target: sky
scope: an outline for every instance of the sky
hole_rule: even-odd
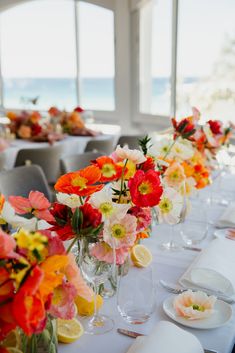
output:
[[[74,6],[73,1],[55,0],[39,0],[17,6],[3,13],[0,18],[1,33],[2,70],[5,77],[76,77],[76,64],[74,26]],[[223,45],[226,33],[235,36],[235,0],[180,0],[179,27],[178,74],[184,76],[203,76],[208,75]],[[89,4],[80,2],[79,7],[79,27],[80,73],[82,77],[114,77],[114,17],[112,11]],[[155,4],[153,14],[153,29],[152,75],[160,77],[169,76],[170,72],[171,50],[171,30],[170,26],[171,10],[171,0],[153,0]]]

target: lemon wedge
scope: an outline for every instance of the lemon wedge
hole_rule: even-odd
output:
[[[75,302],[77,307],[78,314],[82,316],[89,316],[94,314],[94,297],[91,302],[89,302],[85,299],[80,296],[78,296],[75,298]],[[99,295],[96,296],[96,301],[97,309],[99,310],[103,304],[103,298]]]
[[[138,244],[138,245],[133,246],[132,250],[131,251],[131,257],[133,264],[137,267],[147,267],[152,261],[152,255],[149,249],[143,245]]]
[[[57,329],[58,341],[62,343],[71,343],[75,341],[81,337],[84,332],[83,326],[82,325],[77,319],[67,320],[61,319],[57,319]]]

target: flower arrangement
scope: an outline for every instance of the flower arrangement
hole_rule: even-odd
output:
[[[57,132],[53,130],[53,125],[47,123],[43,121],[41,114],[37,111],[33,111],[31,112],[27,111],[23,111],[19,113],[20,114],[10,111],[6,113],[10,121],[9,128],[12,134],[13,134],[19,139],[23,139],[40,142],[48,142],[52,144],[56,141],[63,139],[64,135]]]
[[[84,122],[82,118],[82,114],[84,111],[81,107],[77,107],[71,112],[62,111],[60,110],[56,107],[51,107],[48,111],[52,124],[57,124],[61,126],[63,132],[70,135],[77,136],[96,136],[98,133],[86,127]]]
[[[93,292],[87,285],[81,275],[74,256],[66,250],[62,241],[55,232],[45,231],[30,231],[21,227],[25,225],[35,229],[35,223],[29,223],[29,219],[19,216],[14,217],[9,210],[13,210],[10,205],[11,202],[18,214],[31,214],[34,218],[52,221],[53,217],[49,211],[50,203],[41,192],[31,191],[29,198],[9,197],[9,202],[1,196],[1,224],[9,226],[18,227],[17,231],[11,235],[0,229],[0,325],[0,350],[8,333],[18,327],[24,335],[31,337],[30,342],[35,345],[34,336],[43,332],[50,317],[68,319],[74,318],[76,312],[74,303],[77,295],[89,301],[92,299]],[[26,352],[26,348],[22,347],[22,351]],[[55,352],[47,347],[49,352]],[[12,224],[8,223],[13,220]]]
[[[205,187],[210,183],[211,168],[206,151],[217,153],[221,146],[228,143],[231,127],[225,128],[217,122],[210,121],[204,126],[198,126],[199,111],[194,108],[193,115],[178,122],[173,120],[173,138],[163,138],[160,142],[152,143],[150,138],[146,137],[140,141],[140,150],[132,150],[127,147],[118,146],[110,156],[100,156],[84,169],[62,175],[55,184],[57,201],[51,204],[41,192],[31,191],[28,197],[10,196],[7,201],[2,194],[0,200],[0,222],[2,226],[0,233],[0,321],[1,325],[0,341],[4,339],[7,333],[19,326],[28,336],[42,331],[45,327],[48,315],[63,318],[71,318],[74,314],[74,298],[78,295],[89,300],[92,292],[82,279],[79,269],[75,264],[75,257],[69,252],[77,242],[83,241],[93,245],[91,255],[97,260],[109,264],[123,265],[128,257],[134,245],[150,235],[153,209],[157,212],[159,222],[164,222],[172,225],[178,222],[181,216],[185,197],[192,195],[195,191]],[[199,134],[206,136],[206,142],[202,146]],[[70,245],[65,249],[63,241],[70,241]],[[212,136],[217,142],[215,147],[211,141]],[[181,308],[181,303],[176,304],[176,308]],[[10,235],[14,229],[18,229],[14,234]]]

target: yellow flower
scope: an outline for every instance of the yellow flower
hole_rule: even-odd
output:
[[[47,243],[48,245],[48,241],[47,237],[38,232],[32,233],[29,232],[23,229],[20,229],[18,233],[14,236],[17,242],[17,244],[20,248],[24,248],[27,249],[31,251],[35,250],[42,251]]]
[[[27,272],[30,267],[30,265],[28,261],[23,257],[22,256],[19,260],[20,267],[19,265],[15,270],[15,272],[12,272],[10,276],[14,281],[15,279],[15,285],[16,289],[18,289],[25,276]]]

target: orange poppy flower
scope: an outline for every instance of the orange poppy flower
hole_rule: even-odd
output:
[[[100,181],[101,173],[100,169],[96,166],[92,165],[85,168],[79,171],[68,173],[64,175],[59,178],[55,185],[55,190],[60,192],[72,194],[76,194],[80,196],[88,196],[102,189],[103,185],[101,184],[97,185],[93,185]]]
[[[101,175],[100,182],[108,182],[116,180],[119,178],[120,178],[122,171],[122,167],[114,163],[113,159],[109,157],[105,156],[100,156],[102,157],[97,158],[93,165],[95,165],[100,169]]]

